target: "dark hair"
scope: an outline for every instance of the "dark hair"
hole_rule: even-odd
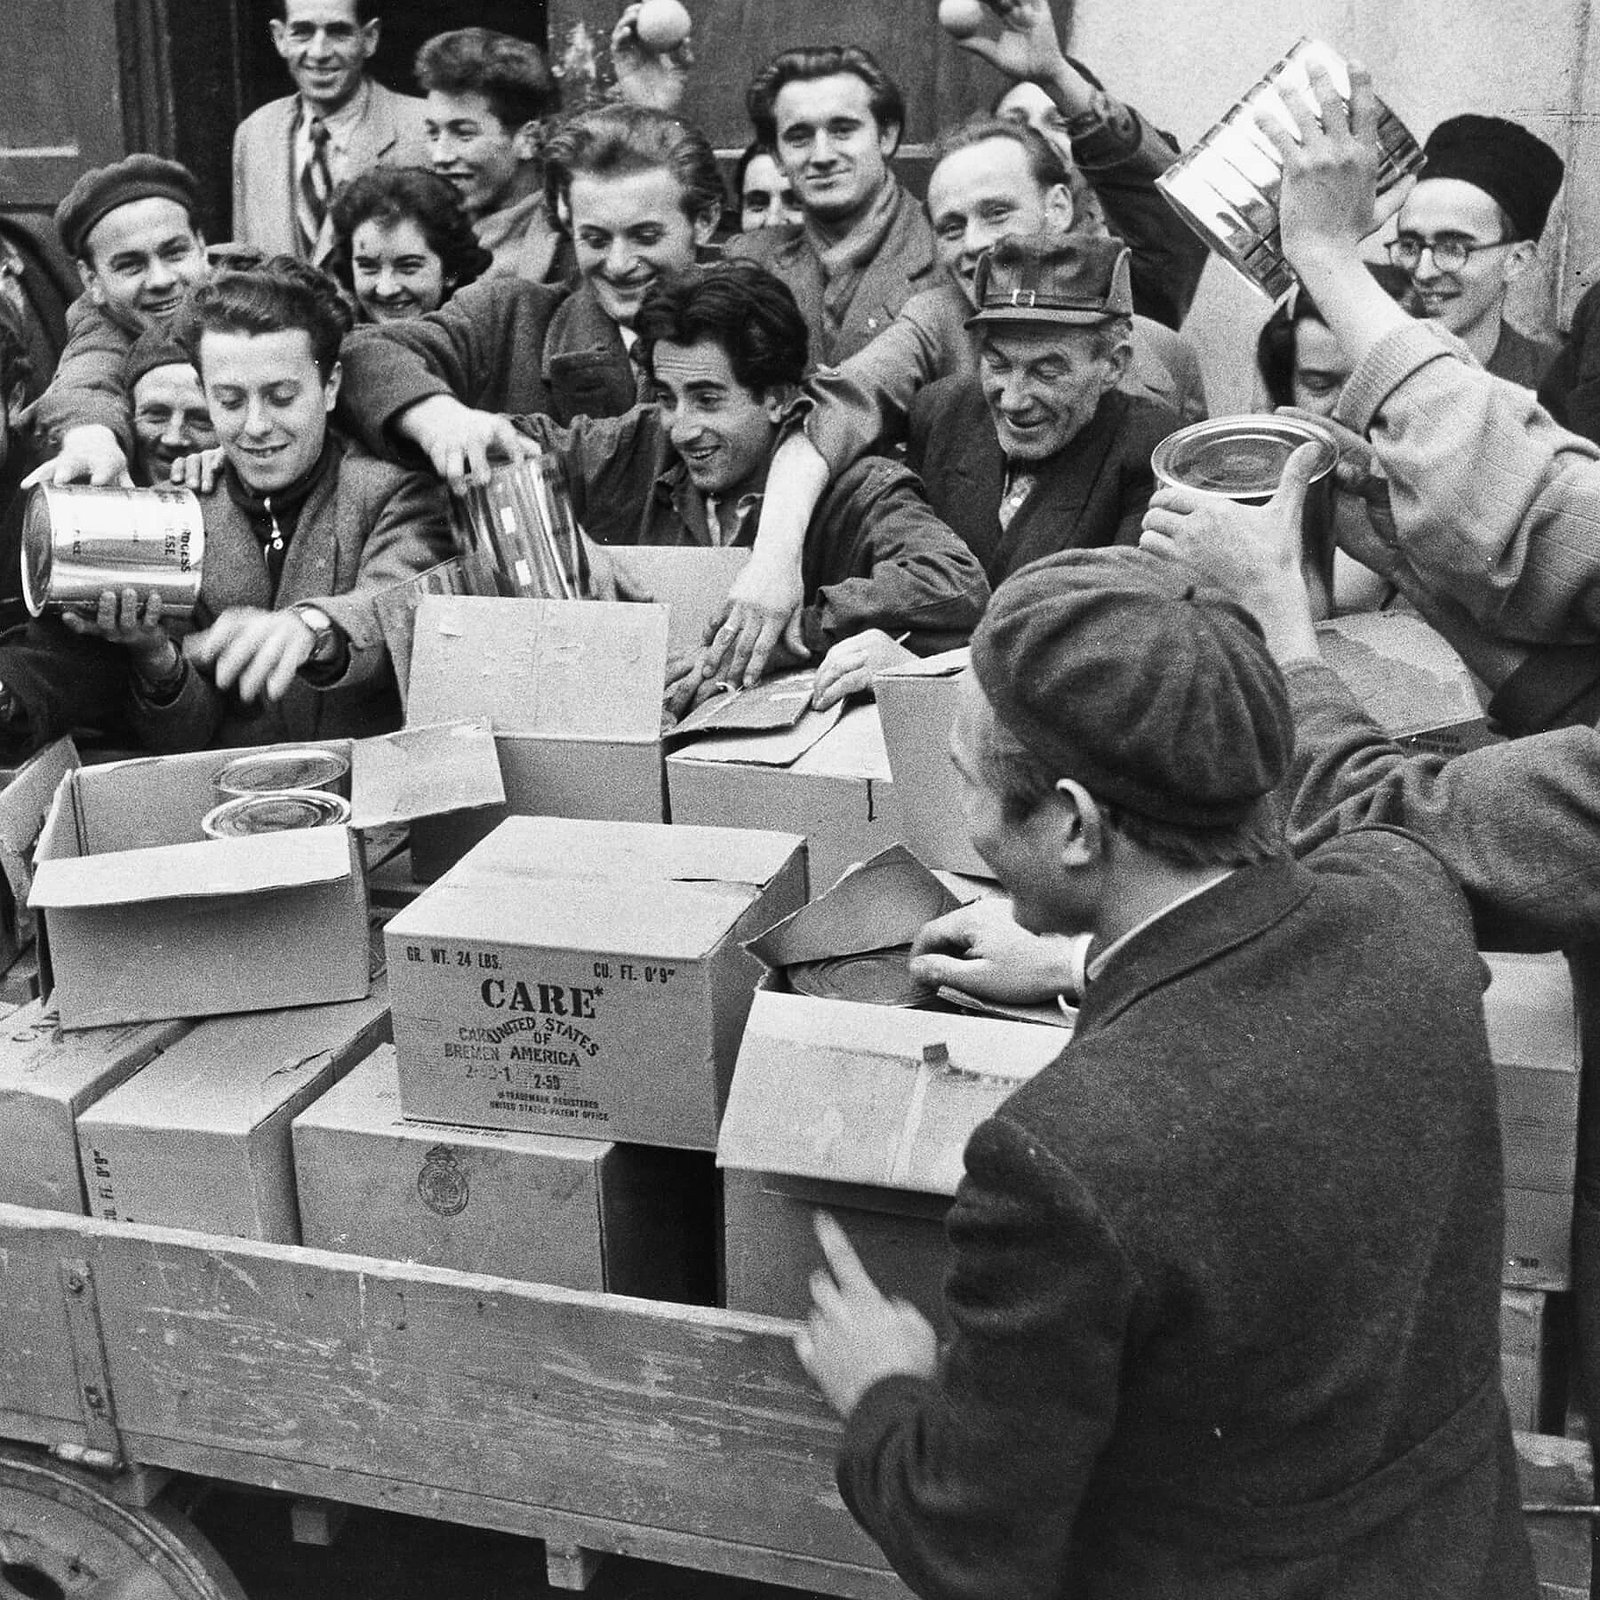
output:
[[[358,25],[363,26],[375,19],[375,0],[354,0],[353,7]],[[278,21],[288,22],[288,0],[273,0],[273,12]]]
[[[757,72],[745,92],[747,114],[760,142],[776,147],[778,141],[774,107],[780,91],[790,83],[846,74],[857,76],[869,90],[869,105],[880,133],[894,127],[897,137],[905,128],[906,108],[902,90],[869,52],[856,45],[801,46],[778,54]]]
[[[174,337],[201,373],[200,349],[203,333],[210,331],[258,336],[299,328],[307,333],[318,369],[325,379],[338,360],[341,340],[353,325],[353,314],[332,277],[292,256],[275,256],[258,269],[223,273],[189,291],[174,322]]]
[[[374,167],[345,185],[335,194],[330,211],[335,242],[326,267],[349,292],[354,292],[351,252],[354,231],[368,220],[389,228],[406,219],[416,222],[429,248],[441,259],[447,298],[451,292],[473,282],[492,264],[493,255],[479,244],[454,184],[425,168]]]
[[[34,368],[21,327],[8,306],[0,303],[0,408],[5,405],[10,394],[19,384],[28,385],[33,378]]]
[[[789,287],[754,261],[735,259],[698,267],[659,279],[647,293],[635,320],[638,357],[645,372],[654,377],[653,352],[658,341],[687,345],[711,338],[726,352],[735,379],[750,391],[798,386],[808,365],[809,330]]]
[[[1256,363],[1264,389],[1273,407],[1295,404],[1293,382],[1296,357],[1296,330],[1299,323],[1308,320],[1324,323],[1325,319],[1310,295],[1297,288],[1291,298],[1276,308],[1261,329],[1257,340]],[[1408,273],[1390,263],[1367,262],[1368,271],[1392,298],[1403,303],[1410,282]]]
[[[1273,792],[1256,801],[1242,819],[1224,826],[1187,828],[1146,817],[1095,796],[1104,822],[1132,843],[1169,866],[1189,869],[1253,864],[1280,856],[1286,848],[1282,811]],[[1056,791],[1057,781],[1072,774],[1056,773],[1037,760],[996,717],[985,718],[986,732],[978,752],[980,775],[1000,800],[1005,821],[1019,824]]]
[[[560,107],[560,90],[542,51],[528,41],[481,27],[470,27],[439,34],[425,42],[416,56],[415,75],[424,92],[481,93],[495,116],[509,132],[554,114]]]
[[[574,175],[605,177],[661,169],[669,170],[681,187],[683,212],[692,222],[709,213],[721,213],[727,196],[711,142],[697,127],[655,110],[623,102],[595,107],[563,121],[552,135],[544,151],[546,192],[551,215],[565,223],[569,211],[571,182]]]
[[[759,140],[754,140],[745,147],[740,155],[734,168],[733,199],[735,210],[742,205],[744,181],[749,167],[757,157],[765,156],[777,163],[778,159],[775,149]]]
[[[1098,196],[1079,169],[1063,160],[1059,152],[1031,125],[1019,119],[994,115],[977,115],[943,134],[935,144],[932,172],[949,156],[992,140],[1008,140],[1023,150],[1031,177],[1044,191],[1061,184],[1068,189],[1073,205],[1073,232],[1107,232]]]

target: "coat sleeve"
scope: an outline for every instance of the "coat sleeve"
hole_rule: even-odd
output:
[[[1114,543],[1121,545],[1137,545],[1142,531],[1143,519],[1156,486],[1151,460],[1152,452],[1162,439],[1182,425],[1180,418],[1163,406],[1142,414],[1122,453],[1121,467],[1119,519]]]
[[[68,337],[50,384],[25,416],[44,448],[58,449],[63,435],[73,427],[96,424],[108,427],[126,452],[132,448],[128,393],[123,380],[124,362],[133,340],[85,296],[74,302],[67,315]]]
[[[1472,905],[1480,947],[1547,950],[1591,937],[1600,920],[1600,855],[1593,847],[1600,825],[1600,733],[1591,727],[1568,727],[1466,752],[1451,758],[1405,752],[1368,718],[1333,671],[1317,662],[1300,662],[1286,670],[1296,730],[1294,761],[1285,789],[1294,851],[1301,855],[1353,829],[1374,825],[1396,826],[1420,838],[1453,873]]]
[[[1482,372],[1450,336],[1424,322],[1390,332],[1360,363],[1341,398],[1337,419],[1368,435],[1388,481],[1395,522],[1395,557],[1424,589],[1441,591],[1460,604],[1476,624],[1503,638],[1529,643],[1583,643],[1600,637],[1600,565],[1593,557],[1600,540],[1600,448],[1560,428],[1539,405],[1532,391]]]
[[[906,646],[925,654],[962,644],[981,618],[990,590],[979,560],[930,507],[914,474],[883,461],[856,470],[824,498],[808,531],[806,565],[815,578],[806,587],[816,595],[801,617],[805,646],[819,656],[841,639],[874,627],[896,636],[907,633]]]
[[[1116,1422],[1119,1375],[1139,1280],[1083,1185],[1023,1128],[1001,1116],[979,1127],[968,1144],[965,1177],[947,1221],[950,1255],[944,1301],[953,1333],[934,1380],[892,1378],[872,1387],[849,1418],[837,1469],[841,1494],[899,1574],[922,1600],[1054,1600],[1071,1590],[1069,1559],[1075,1522],[1091,1472]]]

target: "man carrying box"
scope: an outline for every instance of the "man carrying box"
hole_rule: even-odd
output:
[[[1293,729],[1283,682],[1249,618],[1181,562],[1124,549],[1066,552],[1003,584],[973,639],[973,665],[952,745],[973,842],[1007,889],[1024,930],[1094,935],[1087,987],[1072,1043],[973,1134],[949,1223],[948,1348],[914,1310],[879,1295],[836,1226],[818,1225],[831,1270],[813,1276],[814,1311],[797,1349],[847,1423],[838,1469],[843,1496],[912,1588],[923,1597],[1358,1597],[1411,1593],[1530,1598],[1535,1593],[1497,1358],[1501,1177],[1495,1088],[1480,1011],[1481,973],[1465,903],[1435,857],[1406,833],[1357,829],[1296,863],[1287,857],[1271,797],[1292,761]]]

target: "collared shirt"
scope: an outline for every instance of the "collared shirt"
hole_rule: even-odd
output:
[[[724,525],[722,508],[715,496],[703,496],[708,530],[714,544],[726,546],[740,545],[746,528],[758,514],[764,499],[763,493],[751,491],[741,495],[731,508],[731,526]]]
[[[371,94],[371,82],[364,78],[356,94],[339,110],[321,118],[329,134],[326,149],[329,171],[334,190],[354,175],[349,169],[349,146],[352,135],[365,116]],[[294,131],[294,174],[303,172],[312,155],[311,124],[316,115],[302,98]]]
[[[1173,900],[1156,912],[1142,920],[1100,951],[1088,965],[1085,976],[1091,983],[1099,977],[1114,954],[1139,934],[1186,903],[1209,891],[1233,875],[1235,868],[1221,869],[1217,876]]]

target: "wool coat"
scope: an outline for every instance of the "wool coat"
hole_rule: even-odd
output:
[[[1063,450],[1039,465],[1036,485],[1003,530],[999,521],[1007,465],[978,379],[955,377],[930,385],[913,403],[908,461],[921,475],[932,507],[977,555],[992,586],[1030,562],[1066,549],[1137,543],[1142,519],[1155,485],[1149,458],[1156,444],[1180,425],[1176,414],[1157,403],[1114,390],[1103,395],[1094,416]]]
[[[871,1387],[848,1419],[838,1472],[844,1498],[913,1590],[927,1600],[1370,1600],[1532,1600],[1536,1593],[1497,1358],[1502,1186],[1496,1093],[1481,1013],[1482,970],[1463,898],[1435,857],[1409,836],[1373,828],[1342,837],[1304,859],[1244,868],[1135,933],[1089,986],[1072,1043],[972,1135],[951,1215],[945,1301],[953,1332],[933,1379],[889,1378]]]

